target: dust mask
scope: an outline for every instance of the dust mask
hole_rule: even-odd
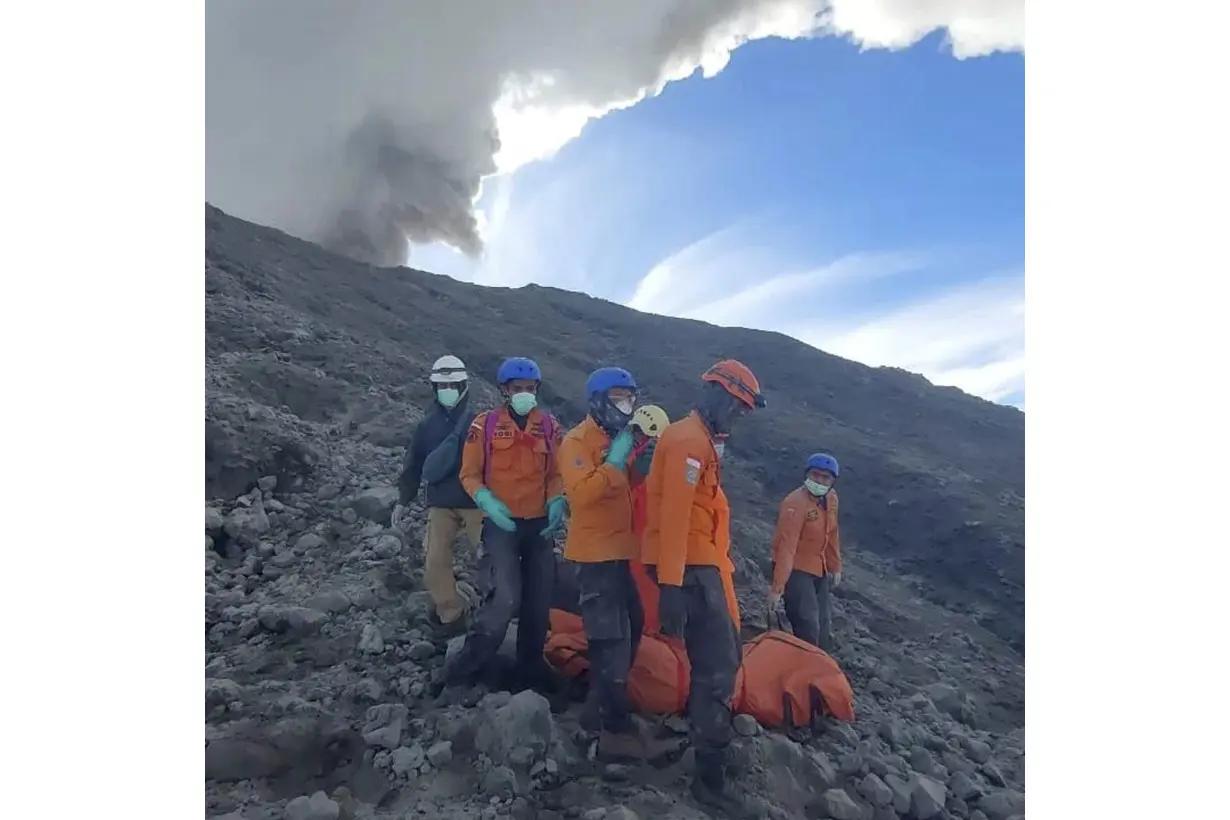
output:
[[[612,403],[616,410],[625,416],[631,416],[634,409],[634,404],[632,400],[620,400],[612,402]]]
[[[822,497],[829,491],[830,487],[819,483],[811,479],[806,479],[804,483],[805,487],[811,494],[817,497]]]
[[[450,409],[456,406],[460,398],[460,391],[454,388],[444,388],[437,391],[437,400],[445,409]]]
[[[526,416],[535,408],[537,403],[535,394],[527,392],[520,392],[512,395],[508,401],[513,412],[520,416]]]

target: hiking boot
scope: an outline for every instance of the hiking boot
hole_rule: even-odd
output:
[[[733,818],[732,820],[755,817],[756,813],[744,798],[728,786],[725,775],[724,752],[702,752],[698,750],[696,754],[696,773],[691,785],[691,791],[695,800],[705,808],[715,810],[718,814],[710,816]]]
[[[446,642],[453,638],[466,633],[468,625],[467,613],[464,612],[450,622],[441,621],[438,616],[433,613],[430,618],[430,623],[433,635],[437,642],[442,641]]]
[[[514,670],[515,686],[516,690],[531,689],[549,698],[560,693],[561,689],[559,677],[552,666],[545,659],[531,664],[518,664]]]

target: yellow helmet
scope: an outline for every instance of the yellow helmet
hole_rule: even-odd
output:
[[[668,415],[661,407],[654,405],[645,405],[637,408],[634,413],[631,421],[631,425],[640,429],[647,435],[656,439],[670,422]]]

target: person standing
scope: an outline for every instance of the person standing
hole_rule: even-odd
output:
[[[638,546],[634,558],[630,562],[631,572],[639,592],[644,616],[644,633],[657,634],[661,631],[658,616],[658,588],[642,561],[640,544],[643,537],[646,524],[647,487],[646,482],[658,438],[671,421],[663,408],[655,405],[644,405],[636,408],[630,425],[633,431],[634,444],[628,472],[632,503],[633,532],[637,539]]]
[[[588,415],[564,436],[557,456],[571,515],[564,556],[577,566],[581,613],[589,651],[591,691],[598,718],[598,754],[605,758],[644,758],[646,749],[634,722],[628,694],[628,678],[642,635],[645,617],[629,564],[640,549],[633,528],[632,498],[628,470],[635,443],[631,422],[637,393],[637,382],[626,369],[606,366],[591,373],[586,384]]]
[[[787,617],[796,636],[829,654],[834,651],[831,627],[831,590],[841,583],[842,565],[838,519],[838,498],[834,486],[840,467],[834,457],[825,453],[816,453],[807,458],[803,483],[781,501],[772,545],[773,573],[768,602],[770,611],[775,610],[783,598]]]
[[[718,446],[745,415],[766,405],[757,379],[750,369],[735,359],[717,362],[701,376],[704,383],[700,401],[688,416],[668,426],[658,439],[647,481],[647,520],[641,555],[659,587],[658,613],[663,635],[683,638],[691,667],[688,715],[694,739],[696,774],[691,787],[698,802],[736,814],[747,808],[740,796],[726,787],[726,770],[732,733],[730,707],[741,659],[741,641],[728,605],[721,572],[730,566],[729,504],[721,486],[721,461]]]
[[[501,363],[496,378],[505,404],[476,416],[466,433],[459,480],[484,514],[480,571],[486,585],[462,648],[446,666],[445,684],[461,685],[473,682],[495,657],[513,618],[518,618],[515,674],[521,686],[550,689],[555,677],[543,654],[548,630],[556,567],[552,535],[559,529],[568,508],[555,455],[563,432],[554,416],[537,408],[537,394],[543,377],[536,361],[516,356]]]
[[[444,355],[435,361],[428,378],[434,393],[433,407],[414,429],[398,481],[399,501],[393,512],[392,521],[394,528],[403,533],[408,532],[411,513],[410,506],[424,483],[427,512],[424,539],[426,584],[434,605],[435,619],[447,635],[463,627],[467,604],[459,591],[454,572],[454,541],[462,531],[474,549],[479,545],[482,514],[461,484],[459,472],[463,439],[473,417],[468,411],[468,376],[464,362],[454,355]]]

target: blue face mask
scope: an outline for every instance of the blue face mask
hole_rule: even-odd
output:
[[[445,409],[450,409],[456,406],[460,398],[460,391],[454,388],[444,388],[437,391],[437,400]]]
[[[535,393],[520,392],[512,395],[509,400],[509,404],[513,412],[519,416],[526,416],[535,408],[537,403]]]
[[[830,488],[811,479],[806,479],[804,483],[807,490],[816,497],[822,497],[828,492]]]

